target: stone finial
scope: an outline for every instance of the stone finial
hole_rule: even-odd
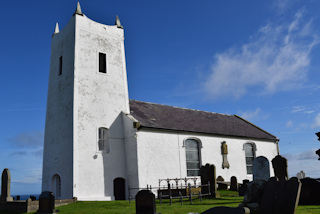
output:
[[[60,33],[59,32],[59,26],[57,21],[55,28],[54,34]]]
[[[120,20],[118,16],[116,16],[116,19],[115,24],[117,27],[118,28],[122,28],[123,30],[123,26],[121,24]]]
[[[74,14],[75,16],[75,14],[83,16],[83,12],[82,14],[80,3],[78,1],[76,10]]]

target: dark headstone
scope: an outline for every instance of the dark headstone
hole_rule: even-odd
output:
[[[237,178],[234,176],[232,176],[230,180],[230,190],[234,191],[238,191],[238,187]]]
[[[55,197],[53,193],[48,191],[43,191],[39,197],[39,211],[38,209],[37,213],[42,214],[50,214],[54,212],[55,204]]]
[[[287,163],[287,159],[279,155],[277,155],[272,161],[271,160],[274,171],[275,177],[276,177],[280,180],[281,179],[288,179]]]
[[[205,211],[205,212],[201,213],[204,214],[250,214],[250,210],[247,208],[241,207],[233,208],[229,207],[225,207],[221,206],[222,207],[215,207]]]
[[[261,201],[263,195],[264,189],[265,191],[265,186],[267,182],[263,180],[254,180],[254,181],[247,183],[247,188],[244,197],[244,199],[241,205],[245,207],[248,207],[252,213],[259,213],[260,209],[260,207],[259,205]]]
[[[239,185],[239,196],[244,196],[247,188],[247,184],[249,183],[249,180],[245,179],[241,185]]]
[[[155,195],[149,190],[140,190],[135,197],[136,203],[136,214],[156,214],[156,208]]]
[[[17,195],[17,200],[20,200],[20,195]]]
[[[320,184],[319,180],[310,178],[303,178],[305,179],[300,179],[301,185],[302,183],[300,197],[299,201],[299,205],[320,205]]]
[[[228,185],[225,183],[224,182],[224,178],[222,176],[218,176],[217,178],[218,190],[227,190],[228,189]]]
[[[203,185],[207,185],[209,181],[210,185],[210,190],[211,196],[215,198],[219,197],[219,195],[217,191],[216,178],[216,172],[215,165],[206,164],[205,166],[201,166],[200,172],[201,178],[201,184]],[[209,192],[207,186],[204,186],[201,188],[202,194],[206,194]]]
[[[270,177],[270,171],[269,162],[267,158],[263,156],[259,156],[253,160],[253,180],[259,179],[263,180],[268,181]]]
[[[263,195],[260,206],[261,214],[291,214],[295,213],[295,210],[298,204],[300,194],[301,184],[298,179],[294,177],[289,180],[282,179],[278,181],[276,177],[271,177],[267,183]]]
[[[1,193],[0,202],[4,203],[5,202],[9,201],[13,201],[13,197],[10,196],[10,191],[11,175],[9,169],[5,168],[3,171],[1,179]]]

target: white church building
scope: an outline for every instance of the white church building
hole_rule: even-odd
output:
[[[216,174],[229,181],[231,176],[236,176],[239,182],[245,179],[252,180],[252,161],[254,157],[264,156],[270,161],[279,153],[278,138],[238,116],[201,111],[133,100],[129,100],[124,42],[124,31],[117,16],[115,25],[104,25],[91,20],[82,13],[79,3],[77,9],[67,25],[60,31],[57,23],[52,39],[50,68],[44,142],[42,191],[52,191],[60,199],[76,197],[80,200],[104,200],[129,199],[128,187],[144,188],[148,185],[159,186],[159,179],[194,177],[200,175],[200,167],[207,163],[216,165]]]

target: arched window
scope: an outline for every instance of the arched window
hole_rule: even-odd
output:
[[[252,143],[245,143],[244,146],[245,156],[246,160],[246,164],[247,174],[252,174],[252,166],[253,160],[255,157],[255,145]]]
[[[104,151],[109,152],[108,134],[108,129],[106,128],[100,127],[98,133],[99,131],[99,138],[98,143],[99,151]]]
[[[61,179],[59,175],[58,174],[54,174],[56,175],[53,175],[51,183],[51,189],[56,198],[59,199],[61,198]]]
[[[200,149],[199,142],[193,139],[188,139],[184,142],[186,153],[186,158],[187,172],[187,176],[199,176],[200,174]]]

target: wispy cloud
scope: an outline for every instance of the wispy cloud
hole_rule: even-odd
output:
[[[314,119],[314,121],[312,125],[310,126],[313,128],[315,128],[320,127],[320,113],[318,113]]]
[[[212,66],[211,74],[205,83],[205,88],[212,98],[216,98],[222,96],[232,96],[236,98],[240,98],[249,92],[263,94],[271,94],[280,91],[296,89],[301,86],[306,79],[306,77],[310,63],[310,51],[320,42],[319,38],[312,28],[312,20],[304,20],[304,11],[298,11],[290,23],[276,25],[270,23],[260,28],[258,32],[252,36],[249,42],[245,44],[240,48],[232,48],[224,52],[215,55],[215,60]]]
[[[292,154],[283,154],[283,156],[287,158],[289,160],[296,160],[294,161],[303,160],[317,160],[318,158],[318,157],[315,152],[317,150],[315,149],[311,149],[313,150],[306,151],[300,152],[302,153]]]
[[[13,143],[11,144],[17,146],[22,147],[38,147],[43,145],[44,135],[43,131],[38,131],[34,132],[28,132],[20,133],[13,137],[8,139],[8,142]]]
[[[255,109],[257,110],[252,111],[240,112],[239,115],[243,118],[250,121],[254,121],[261,116],[258,114],[262,111],[261,110],[260,108]]]
[[[292,127],[293,126],[293,122],[291,120],[286,123],[286,127]]]

